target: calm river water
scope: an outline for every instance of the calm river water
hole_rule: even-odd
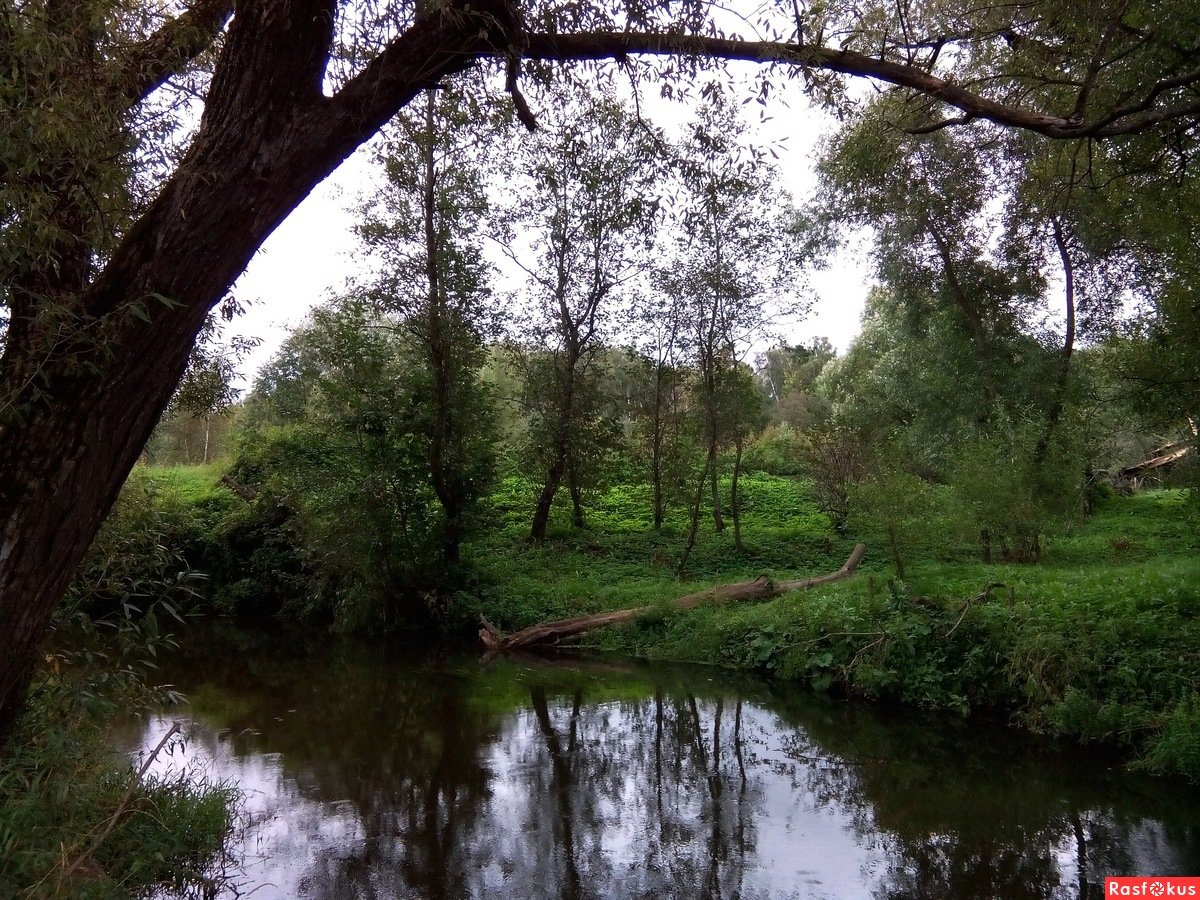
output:
[[[191,697],[191,703],[121,727],[116,739],[133,754],[154,746],[175,720],[183,722],[188,737],[157,761],[156,768],[238,783],[246,797],[235,853],[240,862],[236,892],[256,898],[769,898],[1100,898],[1105,874],[1200,874],[1200,793],[1178,783],[1132,776],[1090,756],[980,725],[821,701],[800,689],[731,677],[718,671],[607,660],[495,661],[337,641],[299,642],[279,634],[205,633],[185,636],[183,652],[163,664],[162,675]]]

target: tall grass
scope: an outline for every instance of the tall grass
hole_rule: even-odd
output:
[[[223,847],[232,827],[238,794],[229,786],[198,783],[181,776],[169,779],[140,779],[128,763],[112,751],[98,715],[80,705],[64,701],[61,692],[39,692],[24,717],[18,734],[0,759],[0,898],[80,898],[84,900],[120,900],[148,895],[186,897],[210,897],[223,878]]]

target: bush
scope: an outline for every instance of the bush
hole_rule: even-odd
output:
[[[0,897],[124,900],[168,888],[180,896],[213,896],[222,879],[223,847],[232,830],[238,794],[225,785],[197,785],[186,780],[137,780],[135,773],[109,747],[107,735],[97,718],[78,705],[58,703],[62,691],[38,692],[0,766]]]

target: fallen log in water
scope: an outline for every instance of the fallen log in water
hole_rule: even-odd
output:
[[[661,606],[643,606],[635,608],[581,616],[535,625],[505,636],[484,617],[479,634],[480,642],[489,653],[504,653],[526,648],[556,644],[565,639],[603,627],[633,621],[645,615],[661,610]],[[706,602],[722,602],[772,598],[790,592],[835,582],[852,574],[865,553],[866,546],[858,543],[843,565],[832,573],[807,579],[775,581],[762,576],[750,581],[717,586],[677,598],[668,604],[669,608],[687,610]]]

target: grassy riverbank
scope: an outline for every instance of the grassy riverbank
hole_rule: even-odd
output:
[[[910,543],[903,581],[895,577],[883,534],[862,535],[872,549],[857,575],[838,584],[761,603],[713,606],[679,614],[666,609],[665,600],[711,584],[753,577],[818,574],[837,568],[858,536],[836,536],[796,482],[761,477],[750,482],[743,525],[746,552],[736,553],[729,535],[706,535],[681,582],[673,576],[679,528],[655,537],[635,529],[640,504],[625,491],[612,492],[583,533],[560,529],[554,541],[540,549],[520,545],[517,510],[480,557],[489,575],[482,610],[508,629],[563,615],[659,603],[663,608],[635,625],[594,633],[588,640],[597,647],[656,658],[705,662],[762,672],[822,691],[949,711],[960,716],[985,710],[1042,733],[1122,747],[1143,766],[1200,779],[1200,557],[1193,510],[1184,491],[1165,491],[1107,498],[1090,518],[1050,533],[1038,564],[982,564],[970,546]]]
[[[123,900],[167,890],[170,896],[207,896],[221,881],[223,847],[232,828],[238,793],[233,788],[180,778],[140,778],[125,759],[113,752],[94,694],[72,688],[70,692],[37,690],[16,737],[0,761],[0,897],[33,900],[60,898],[75,900]]]
[[[468,635],[481,613],[506,630],[569,615],[646,605],[661,607],[636,624],[587,636],[596,647],[655,658],[710,663],[766,673],[819,691],[966,714],[986,712],[1040,732],[1122,748],[1142,766],[1200,779],[1200,550],[1194,505],[1181,490],[1106,497],[1086,520],[1047,527],[1039,563],[981,563],[977,544],[950,520],[921,519],[893,537],[862,522],[838,534],[799,480],[758,475],[743,479],[743,550],[735,548],[730,528],[718,535],[707,521],[681,578],[675,572],[686,535],[685,511],[677,509],[660,534],[649,530],[649,489],[638,485],[615,485],[590,504],[586,529],[571,529],[568,509],[557,510],[547,543],[535,547],[526,542],[533,492],[516,479],[505,480],[494,494],[481,535],[465,549],[469,576],[442,625]],[[209,573],[204,602],[216,611],[303,617],[314,607],[311,594],[304,594],[304,551],[292,545],[277,497],[248,503],[217,484],[217,469],[149,470],[131,485],[157,513],[156,542],[178,545],[194,567]],[[713,606],[679,614],[668,609],[669,599],[710,585],[767,575],[797,577],[831,571],[840,565],[857,539],[868,543],[868,555],[856,576],[834,585],[761,603]],[[901,551],[905,577],[896,578],[895,551]]]

